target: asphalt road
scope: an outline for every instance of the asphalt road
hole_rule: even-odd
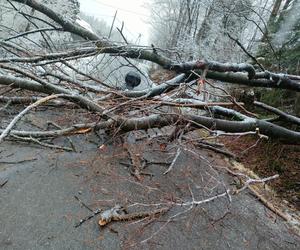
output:
[[[175,206],[166,214],[156,219],[125,222],[114,222],[99,230],[96,216],[75,229],[77,221],[92,213],[73,197],[77,196],[92,209],[101,208],[109,208],[117,204],[128,206],[128,211],[142,211],[152,209],[147,206],[130,206],[138,202],[146,204],[172,201],[181,202],[191,200],[193,193],[195,200],[202,200],[223,192],[234,181],[225,172],[217,171],[207,164],[223,166],[227,163],[219,156],[206,151],[196,152],[202,156],[202,160],[188,152],[182,152],[169,174],[162,175],[169,165],[163,163],[172,161],[176,151],[162,152],[161,145],[140,143],[137,148],[148,162],[157,164],[148,164],[145,171],[153,173],[154,177],[146,176],[140,182],[134,178],[124,163],[130,163],[127,152],[118,140],[113,141],[102,150],[97,149],[105,141],[95,135],[79,136],[71,138],[78,152],[64,152],[16,142],[5,142],[0,145],[0,185],[5,183],[0,189],[0,249],[125,249],[299,249],[300,238],[294,234],[282,220],[266,208],[246,191],[238,196],[234,196],[231,203],[226,196],[211,202],[191,208]],[[62,138],[53,142],[67,145],[68,141]],[[43,113],[37,122],[43,125]],[[171,216],[176,216],[170,221]]]

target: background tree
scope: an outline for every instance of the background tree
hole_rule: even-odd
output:
[[[300,18],[299,14],[300,2],[299,0],[291,0],[281,1],[277,0],[273,2],[272,11],[267,21],[265,32],[261,39],[257,53],[257,57],[261,58],[264,66],[270,70],[278,70],[292,74],[299,74],[300,70]],[[290,91],[284,91],[280,92],[272,90],[260,90],[262,96],[262,100],[276,106],[299,115],[300,113],[299,102],[300,104],[299,95]]]
[[[58,28],[56,22],[30,7],[28,7],[14,1],[6,0],[0,2],[0,14],[1,20],[0,38],[10,38],[3,40],[18,46],[23,47],[30,51],[37,48],[41,50],[44,48],[52,48],[64,46],[71,42],[73,40],[70,34],[62,32],[57,32]],[[63,15],[68,20],[75,22],[80,11],[78,0],[68,0],[64,1],[54,0],[52,1],[46,0],[42,3],[53,10],[57,13]],[[16,37],[12,39],[11,38],[22,33],[30,31],[32,31],[24,38],[26,39]],[[46,29],[41,32],[34,32],[34,30],[39,30],[42,29]]]

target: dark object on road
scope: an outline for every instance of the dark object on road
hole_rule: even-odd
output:
[[[139,74],[133,71],[131,71],[127,73],[125,77],[125,82],[126,86],[128,89],[132,89],[138,86],[141,82],[141,78]]]

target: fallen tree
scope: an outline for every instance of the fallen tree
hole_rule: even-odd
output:
[[[300,133],[266,121],[250,117],[252,112],[244,114],[246,110],[231,97],[225,96],[231,103],[232,107],[241,111],[240,113],[232,109],[227,109],[212,105],[208,100],[200,101],[203,95],[213,95],[215,94],[204,89],[207,79],[211,79],[230,83],[261,87],[288,89],[300,92],[300,84],[298,76],[268,72],[257,72],[251,64],[222,63],[213,61],[201,60],[186,62],[178,62],[166,57],[161,50],[151,47],[142,47],[128,44],[120,45],[101,38],[91,31],[67,20],[44,5],[34,0],[13,0],[17,2],[26,5],[43,14],[55,22],[55,26],[58,30],[75,34],[92,43],[85,47],[79,46],[78,48],[62,51],[43,53],[27,53],[12,42],[15,38],[19,39],[33,32],[26,32],[13,37],[7,38],[0,43],[2,47],[10,46],[9,54],[0,59],[0,84],[9,88],[23,89],[42,94],[57,94],[61,97],[78,105],[83,108],[96,113],[101,117],[98,123],[75,125],[73,127],[50,132],[51,131],[32,132],[10,130],[11,135],[22,136],[45,136],[68,135],[81,128],[98,129],[116,129],[120,131],[144,130],[179,124],[189,124],[193,127],[205,127],[212,136],[219,130],[232,133],[255,131],[259,129],[261,133],[288,143],[300,144]],[[119,57],[153,62],[168,70],[174,71],[178,74],[172,79],[156,86],[137,91],[125,91],[111,86],[103,81],[91,76],[84,74],[72,66],[68,65],[66,61],[80,60],[87,57],[93,57],[100,54],[107,54],[113,57]],[[60,74],[58,69],[53,72],[53,68],[59,68],[58,64],[68,66],[77,77],[76,80],[65,72]],[[98,84],[98,86],[88,84],[79,77],[88,77]],[[298,122],[299,118],[289,116],[288,121]],[[200,115],[194,112],[199,109],[208,111]],[[8,102],[16,100],[19,96],[4,99]],[[35,32],[46,32],[47,28],[35,29]],[[178,99],[186,95],[190,96],[183,101]],[[44,95],[35,97],[37,102]],[[183,108],[190,106],[188,110]],[[181,114],[175,114],[179,110]]]

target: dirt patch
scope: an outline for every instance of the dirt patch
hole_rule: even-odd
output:
[[[267,141],[259,141],[257,144],[257,137],[249,136],[245,136],[238,138],[225,138],[221,139],[228,149],[236,154],[244,165],[262,177],[270,176],[276,174],[280,174],[279,178],[271,182],[270,185],[277,193],[281,198],[290,201],[299,211],[300,207],[300,146],[284,145],[277,142]]]

